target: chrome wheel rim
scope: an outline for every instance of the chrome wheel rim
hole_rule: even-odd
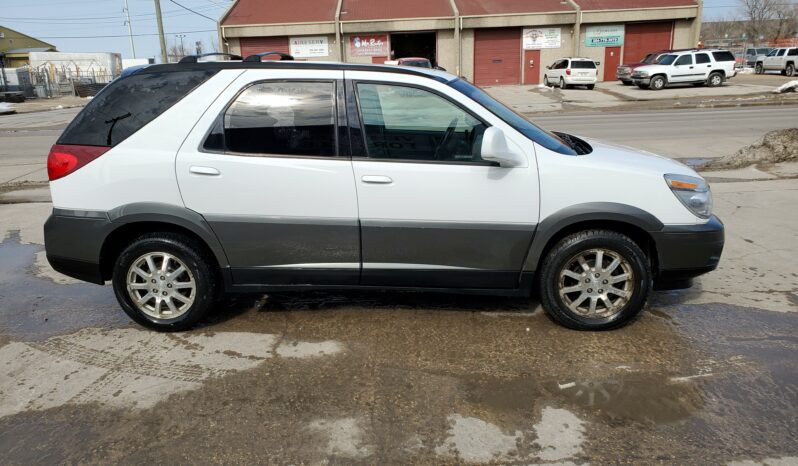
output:
[[[558,286],[559,295],[567,307],[577,315],[590,318],[606,318],[616,315],[626,306],[634,291],[634,272],[629,262],[617,252],[606,249],[590,249],[576,254],[566,262],[559,275]]]
[[[664,83],[665,82],[661,79],[655,79],[652,83],[654,88],[657,89],[659,89],[663,87]]]
[[[712,78],[712,84],[716,86],[720,84],[721,80],[720,76],[716,75],[715,74]]]
[[[186,313],[193,303],[196,295],[196,282],[191,272],[182,261],[170,254],[163,252],[155,252],[145,254],[136,259],[129,268],[127,275],[127,291],[132,301],[139,311],[154,319],[162,320],[176,318]]]

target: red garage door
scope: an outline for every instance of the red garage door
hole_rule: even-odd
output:
[[[649,23],[626,23],[625,28],[624,51],[623,62],[627,63],[632,62],[636,62],[643,58],[647,53],[654,51],[671,48],[673,23],[671,22],[653,22]]]
[[[520,28],[497,28],[495,29],[476,29],[474,39],[474,80],[477,85],[520,84],[520,68],[522,35]]]
[[[284,36],[277,37],[254,37],[240,38],[241,56],[246,57],[249,55],[255,54],[267,51],[289,53],[289,44],[288,37]],[[269,56],[262,58],[264,59],[279,60],[279,56]]]

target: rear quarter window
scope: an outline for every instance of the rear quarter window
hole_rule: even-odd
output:
[[[595,62],[582,60],[583,61],[572,61],[571,66],[572,68],[579,69],[595,69],[596,67]]]
[[[731,52],[725,51],[719,51],[717,52],[711,52],[716,62],[736,61],[734,56]]]
[[[787,55],[790,56],[798,56],[798,49],[792,49],[788,51]]]
[[[215,74],[217,70],[186,70],[188,71],[137,73],[114,81],[101,91],[78,115],[70,124],[58,140],[58,144],[66,144],[100,146],[115,146],[136,132],[172,106],[205,81]]]

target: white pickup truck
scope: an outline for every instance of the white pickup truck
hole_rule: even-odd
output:
[[[793,76],[796,74],[796,65],[798,65],[798,47],[783,47],[772,50],[769,54],[758,56],[755,66],[755,73],[762,74],[766,71],[780,71],[782,75]]]

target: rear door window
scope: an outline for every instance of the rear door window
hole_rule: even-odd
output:
[[[335,82],[288,82],[276,81],[255,83],[242,91],[219,120],[204,144],[205,149],[257,155],[336,156],[335,117]]]
[[[66,144],[114,147],[139,130],[167,110],[201,84],[215,74],[218,70],[188,70],[169,72],[140,72],[114,81],[104,88],[78,115],[66,129],[59,139],[57,144]]]
[[[789,50],[787,55],[790,56],[798,56],[798,49],[793,49]]]
[[[710,58],[708,54],[704,53],[698,53],[700,54],[696,54],[696,63],[699,64],[710,63]]]

